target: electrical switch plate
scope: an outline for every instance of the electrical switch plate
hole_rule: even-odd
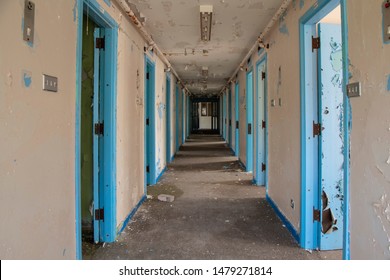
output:
[[[382,5],[383,25],[383,37],[384,41],[386,44],[390,44],[390,0],[385,0]]]
[[[361,83],[359,82],[355,82],[357,83],[352,83],[347,85],[347,93],[348,97],[360,97],[361,95]]]
[[[271,106],[274,107],[276,106],[276,102],[275,99],[272,99],[271,102]]]
[[[43,90],[47,91],[56,92],[58,91],[58,78],[56,77],[51,76],[43,74]]]
[[[35,4],[29,0],[25,0],[24,11],[24,17],[23,36],[23,40],[24,40],[30,43],[33,43],[34,39],[34,31],[35,11]]]

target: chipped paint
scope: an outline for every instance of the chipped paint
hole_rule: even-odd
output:
[[[390,93],[390,73],[387,78],[387,91],[389,91]]]
[[[300,5],[299,6],[301,10],[303,8],[305,4],[305,0],[300,0]]]
[[[79,1],[75,0],[74,3],[73,10],[72,8],[73,16],[73,22],[76,22],[77,18],[77,2]]]
[[[386,235],[389,243],[390,241],[390,203],[387,194],[383,194],[378,202],[374,203],[373,206],[375,212],[377,216],[377,217],[381,223],[383,231]]]
[[[286,23],[287,10],[281,15],[281,16],[279,20],[279,32],[286,35],[289,35],[289,31]]]
[[[28,88],[29,87],[31,86],[32,80],[31,73],[26,71],[24,71],[23,74],[23,78],[24,86]]]
[[[6,84],[8,87],[12,87],[13,83],[13,76],[11,72],[8,72],[6,76]]]

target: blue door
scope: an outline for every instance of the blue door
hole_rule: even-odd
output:
[[[167,75],[166,82],[166,160],[167,164],[171,162],[171,84],[170,79]]]
[[[253,72],[252,70],[247,73],[246,82],[247,87],[246,100],[246,115],[247,127],[246,125],[247,131],[247,135],[246,140],[247,138],[246,149],[246,171],[248,172],[252,172],[253,170]]]
[[[343,95],[342,82],[343,72],[342,47],[341,26],[336,24],[319,24],[318,29],[321,42],[321,46],[318,53],[318,84],[319,86],[318,117],[320,125],[319,142],[319,203],[320,216],[319,235],[319,246],[321,250],[342,249],[343,245],[343,177],[344,171],[343,166],[344,162],[343,127]]]
[[[152,185],[156,183],[156,173],[155,150],[155,92],[154,94],[155,86],[155,67],[154,63],[149,60],[147,56],[145,56],[145,163],[146,185]]]
[[[179,88],[180,87],[176,86],[175,100],[175,104],[176,110],[175,109],[176,114],[175,119],[175,125],[176,131],[175,136],[176,148],[176,152],[179,151],[179,146],[180,148],[179,141]]]
[[[229,89],[228,98],[228,135],[228,141],[229,147],[232,147],[232,99],[232,94],[231,89]]]
[[[236,82],[235,87],[235,155],[238,156],[239,156],[239,146],[240,142],[239,140],[240,136],[239,131],[239,112],[240,114],[239,105],[240,107],[239,100],[239,84],[240,83]]]
[[[257,65],[257,99],[256,114],[257,118],[256,121],[257,125],[256,130],[256,167],[255,178],[257,185],[265,186],[266,168],[266,152],[265,148],[266,138],[266,129],[265,106],[265,97],[266,75],[266,60]]]
[[[226,93],[224,93],[222,97],[222,104],[223,120],[223,138],[225,141],[227,137],[226,128],[227,130],[227,126],[226,123],[227,125],[226,112]]]
[[[95,243],[106,240],[103,235],[105,227],[104,219],[101,217],[105,214],[101,212],[104,208],[104,175],[104,94],[104,83],[101,81],[104,76],[104,49],[97,46],[97,41],[105,37],[103,28],[94,28],[94,90],[93,99],[93,122],[94,126],[91,128],[93,131],[93,207],[94,213],[93,217],[94,223],[94,239]]]

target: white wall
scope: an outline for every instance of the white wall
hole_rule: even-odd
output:
[[[74,1],[58,1],[54,3],[42,0],[35,0],[35,42],[31,47],[23,41],[22,24],[24,1],[13,1],[9,0],[0,2],[0,49],[0,133],[1,137],[0,160],[0,259],[66,259],[75,258],[75,137],[76,43],[77,25],[72,12]],[[42,73],[58,77],[59,89],[57,93],[50,93],[42,90]]]
[[[362,82],[362,97],[351,99],[352,113],[351,154],[350,210],[351,216],[351,258],[356,259],[390,259],[390,116],[389,112],[390,104],[390,45],[383,44],[382,33],[382,15],[381,6],[383,1],[379,0],[367,1],[356,1],[348,0],[349,53],[350,61],[351,82]]]

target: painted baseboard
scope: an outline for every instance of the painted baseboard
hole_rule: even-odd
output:
[[[294,227],[290,222],[279,209],[275,203],[269,196],[267,193],[266,198],[266,199],[270,205],[274,210],[283,223],[290,232],[296,241],[300,244],[300,239],[299,235]]]
[[[144,195],[137,204],[132,210],[126,218],[123,223],[120,229],[117,233],[117,235],[120,235],[126,227],[127,226],[129,222],[138,210],[141,205],[146,201],[146,195]]]

